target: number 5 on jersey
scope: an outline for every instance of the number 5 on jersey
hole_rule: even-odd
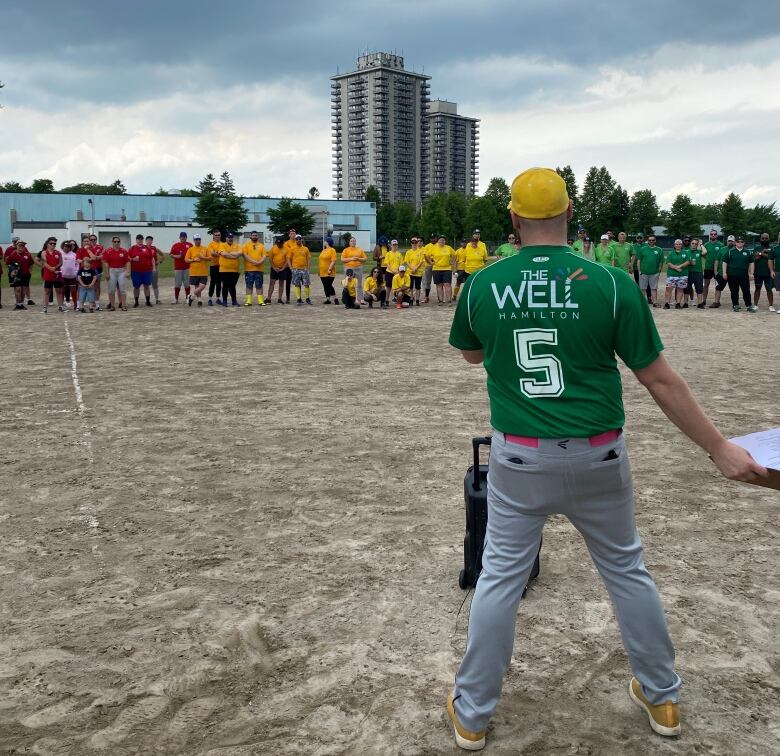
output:
[[[534,355],[534,346],[539,345],[548,345],[557,346],[558,342],[557,329],[519,329],[514,331],[514,343],[517,365],[525,372],[543,374],[537,377],[520,379],[520,387],[523,394],[531,399],[543,397],[558,397],[564,392],[564,383],[561,362],[552,354]]]

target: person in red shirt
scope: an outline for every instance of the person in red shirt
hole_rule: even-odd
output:
[[[187,233],[183,231],[179,235],[179,241],[173,244],[170,251],[171,257],[174,263],[174,299],[171,304],[178,304],[180,291],[183,285],[185,291],[185,295],[188,301],[190,296],[189,263],[186,259],[187,250],[193,245],[187,241]]]
[[[14,236],[12,239],[12,245],[6,250],[5,255],[8,255],[17,248],[17,243],[21,241],[22,248],[32,257],[33,257],[26,246],[26,242],[20,240],[18,236]],[[28,306],[34,306],[35,304],[31,297],[29,277],[28,276],[23,293],[23,299],[26,298]],[[35,259],[33,258],[33,264],[35,264]]]
[[[15,299],[15,310],[26,310],[24,302],[25,291],[29,291],[29,286],[34,259],[23,241],[17,240],[15,244],[7,249],[5,253],[5,260],[8,267],[9,282],[14,289]]]
[[[134,308],[138,308],[140,289],[143,285],[146,303],[146,307],[151,307],[150,290],[153,280],[153,274],[156,257],[154,249],[145,244],[143,235],[139,234],[136,238],[136,242],[128,252],[131,265],[131,275],[134,299]]]
[[[107,309],[114,312],[115,294],[118,294],[119,303],[122,310],[126,312],[126,297],[125,293],[126,281],[130,266],[130,260],[128,251],[121,247],[120,237],[113,237],[111,247],[103,251],[102,261],[106,266],[107,270],[109,305]]]
[[[64,313],[63,294],[63,283],[61,269],[63,260],[62,254],[57,248],[57,241],[55,237],[48,237],[40,254],[40,264],[42,268],[42,276],[44,291],[44,314],[48,311],[49,294],[52,289],[56,296],[59,311]]]
[[[158,306],[161,302],[159,292],[159,267],[165,258],[163,252],[156,247],[153,243],[154,240],[152,236],[146,236],[144,244],[153,251],[152,287],[155,295],[155,302]]]
[[[90,233],[89,240],[91,245],[93,258],[92,268],[96,275],[96,282],[94,287],[96,308],[99,312],[100,308],[99,302],[101,290],[101,282],[103,269],[102,258],[104,247],[98,243],[97,236]]]

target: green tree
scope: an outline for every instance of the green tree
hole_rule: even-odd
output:
[[[658,224],[658,220],[659,210],[656,198],[651,189],[644,189],[634,192],[629,201],[628,220],[626,230],[633,234],[640,233],[647,235],[652,233],[652,227]]]
[[[470,199],[466,216],[466,228],[471,229],[480,228],[482,240],[488,243],[495,243],[504,240],[504,230],[493,200],[484,196]]]
[[[179,196],[188,197],[192,197],[201,196],[197,189],[184,188],[179,191]]]
[[[630,205],[628,193],[618,184],[609,197],[607,205],[606,224],[606,230],[613,230],[616,235],[620,230],[625,230],[627,225]]]
[[[449,220],[449,226],[451,230],[453,242],[459,243],[462,238],[470,238],[473,228],[466,228],[467,211],[469,202],[463,193],[457,192],[450,192],[445,195],[445,211]]]
[[[500,237],[503,239],[513,231],[511,217],[507,208],[510,200],[511,192],[510,188],[506,181],[500,177],[494,177],[490,181],[483,196],[491,200],[501,227]]]
[[[366,190],[364,197],[365,201],[374,202],[378,207],[382,204],[382,199],[381,194],[378,188],[373,185],[369,185]]]
[[[6,192],[19,193],[24,192],[25,190],[21,183],[14,181],[9,181],[4,184],[0,184],[0,191]]]
[[[671,236],[680,237],[686,235],[697,235],[701,233],[701,224],[699,210],[687,195],[683,194],[678,194],[670,208],[667,225],[667,231]]]
[[[616,194],[618,187],[605,166],[599,168],[592,166],[586,176],[579,202],[579,221],[593,239],[611,227],[616,225],[614,216],[619,209]]]
[[[315,218],[306,207],[290,198],[281,198],[275,208],[269,208],[268,213],[270,220],[268,227],[274,234],[287,234],[292,227],[303,236],[310,234],[314,226]]]
[[[95,183],[80,183],[57,190],[61,193],[86,194],[123,195],[127,193],[125,186],[119,178],[110,184],[106,185]]]
[[[720,223],[723,229],[724,234],[744,234],[746,230],[746,222],[744,206],[740,197],[732,192],[724,200],[721,207]]]
[[[415,233],[414,228],[416,217],[416,212],[414,207],[410,202],[400,201],[395,204],[395,226],[392,236],[405,244],[411,237]]]
[[[157,191],[154,192],[152,196],[170,196],[170,193],[166,190],[161,187],[159,187]]]
[[[445,195],[441,194],[436,194],[428,197],[423,205],[420,221],[420,231],[426,242],[431,234],[444,235],[450,240],[453,238],[453,230],[450,226],[450,220],[446,211],[446,206]]]
[[[759,234],[763,232],[769,233],[771,239],[775,240],[779,231],[780,233],[780,214],[776,207],[776,203],[773,203],[765,205],[759,204],[745,211],[745,220],[746,230]]]
[[[396,213],[394,204],[389,202],[379,205],[376,215],[377,229],[378,237],[385,236],[389,238],[393,236],[396,220]]]
[[[702,223],[711,224],[718,224],[722,213],[722,205],[719,203],[712,203],[700,206],[700,219]]]
[[[237,231],[243,228],[248,223],[248,213],[242,197],[236,195],[233,183],[228,173],[224,171],[218,183],[210,173],[199,183],[198,187],[201,193],[195,207],[194,220],[211,231],[220,230],[224,235],[229,231]]]
[[[556,171],[565,181],[568,195],[573,204],[573,212],[572,217],[569,222],[568,229],[570,235],[575,236],[579,225],[578,191],[574,172],[570,165],[562,167],[556,167]]]
[[[33,193],[53,193],[55,190],[53,181],[50,179],[35,179],[32,183],[29,191]]]

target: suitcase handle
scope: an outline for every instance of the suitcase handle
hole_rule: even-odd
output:
[[[473,458],[473,486],[474,490],[481,490],[479,471],[479,451],[481,446],[490,446],[492,441],[491,436],[485,436],[483,437],[476,437],[472,438]]]

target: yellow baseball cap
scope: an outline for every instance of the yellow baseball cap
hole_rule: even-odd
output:
[[[565,212],[569,204],[569,199],[565,181],[558,175],[556,171],[548,168],[534,167],[519,174],[513,181],[511,187],[511,199],[507,207],[518,216],[531,219],[542,219],[555,217]]]

